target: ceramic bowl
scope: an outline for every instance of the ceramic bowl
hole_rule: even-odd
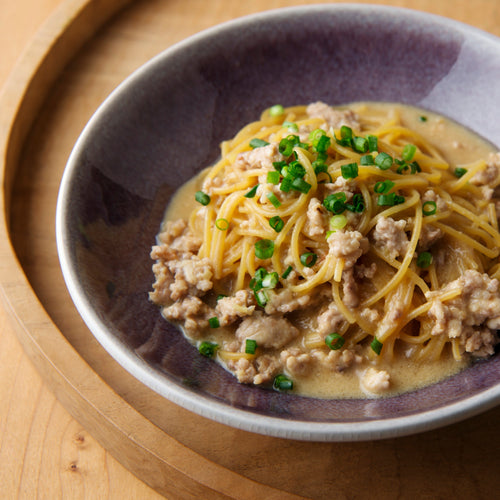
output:
[[[333,105],[363,100],[403,102],[435,111],[462,123],[500,148],[500,40],[471,27],[450,20],[413,11],[377,6],[339,4],[280,9],[246,17],[209,29],[167,49],[129,77],[103,103],[84,130],[70,157],[62,181],[57,209],[57,243],[63,274],[75,305],[91,331],[112,357],[145,385],[174,402],[205,417],[248,431],[279,437],[321,441],[374,439],[413,433],[452,423],[492,407],[500,402],[500,359],[499,354],[439,383],[395,397],[379,399],[324,400],[307,398],[243,385],[213,361],[203,358],[174,327],[167,323],[147,297],[154,280],[149,254],[169,200],[178,187],[218,158],[220,142],[233,136],[243,125],[258,118],[263,109],[277,103],[292,105],[322,100]]]

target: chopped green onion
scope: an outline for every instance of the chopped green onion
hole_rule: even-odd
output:
[[[432,254],[428,252],[422,252],[418,255],[417,260],[417,266],[423,269],[425,269],[429,267],[432,262]]]
[[[292,189],[292,185],[293,179],[290,177],[286,177],[284,178],[283,178],[280,184],[280,190],[287,193]]]
[[[224,218],[220,218],[216,220],[215,223],[216,228],[222,231],[226,231],[229,227],[229,222]]]
[[[284,223],[283,219],[279,216],[274,216],[269,219],[269,223],[270,227],[276,231],[278,233],[282,230],[284,226]]]
[[[298,161],[292,161],[287,167],[287,171],[284,171],[283,175],[288,176],[290,176],[294,178],[301,178],[305,176],[306,170],[304,166]]]
[[[276,161],[278,162],[273,162],[273,166],[277,172],[281,173],[283,168],[287,166],[287,162],[285,161]]]
[[[256,257],[260,259],[267,259],[272,257],[274,250],[274,241],[267,239],[261,239],[254,244],[255,252]]]
[[[352,139],[353,135],[352,129],[350,127],[343,125],[345,126],[341,126],[340,132],[341,134],[341,138],[344,139]]]
[[[369,147],[368,141],[366,138],[357,136],[352,139],[352,147],[355,152],[361,153],[365,153],[368,151]]]
[[[368,150],[371,152],[377,152],[378,150],[378,140],[377,136],[372,135],[368,135],[367,137],[368,145]]]
[[[280,172],[275,170],[273,171],[269,171],[267,174],[267,182],[271,184],[275,185],[279,184],[280,178]]]
[[[334,193],[327,196],[323,201],[323,206],[329,211],[335,214],[339,214],[345,211],[346,207],[345,204],[346,198],[346,194],[343,192],[337,192],[339,193]]]
[[[286,279],[289,275],[293,269],[291,265],[289,265],[285,271],[283,273],[281,277],[283,278],[281,279]]]
[[[298,125],[295,123],[288,121],[284,121],[282,125],[284,127],[295,132],[298,132]]]
[[[390,193],[386,194],[382,194],[378,197],[377,204],[380,206],[392,206],[400,204],[404,202],[405,200],[406,199],[402,196],[398,195],[395,193]]]
[[[212,317],[208,320],[210,328],[218,328],[220,327],[220,323],[218,317]]]
[[[386,170],[390,168],[392,166],[393,162],[393,158],[388,154],[384,152],[380,152],[375,158],[374,161],[375,165],[379,167],[382,170]]]
[[[261,307],[265,307],[269,299],[267,293],[263,289],[254,292],[254,293],[257,304]]]
[[[269,145],[269,142],[265,140],[258,138],[254,138],[250,141],[249,146],[254,149],[262,147]]]
[[[285,156],[289,156],[293,153],[293,148],[300,143],[300,138],[296,135],[292,134],[282,139],[281,140],[278,147],[279,152]]]
[[[365,204],[363,196],[358,193],[353,195],[352,203],[345,203],[345,208],[350,211],[352,212],[359,213],[363,212],[365,208]]]
[[[218,347],[218,344],[206,341],[200,343],[198,349],[200,354],[201,354],[206,357],[213,357]]]
[[[302,178],[296,178],[292,181],[291,188],[294,190],[306,194],[308,193],[312,186]]]
[[[285,391],[292,390],[293,388],[293,381],[283,374],[280,374],[275,377],[273,384],[273,388],[278,391]]]
[[[422,122],[427,122],[428,118],[425,116],[423,115],[419,117],[419,120]]]
[[[373,155],[369,154],[366,155],[362,156],[360,159],[360,164],[363,165],[375,165]]]
[[[418,172],[421,172],[421,168],[417,161],[413,161],[410,165],[411,170],[411,174],[414,174]]]
[[[247,338],[245,342],[245,353],[248,354],[255,354],[257,347],[257,342],[256,340]]]
[[[411,162],[413,158],[416,151],[416,146],[412,144],[406,144],[403,149],[402,154],[402,159],[406,161],[407,162]]]
[[[352,163],[344,165],[341,166],[341,170],[342,176],[344,179],[355,178],[358,176],[358,167],[357,163]]]
[[[249,191],[243,196],[247,198],[252,198],[254,197],[256,193],[258,188],[258,184],[257,184]]]
[[[216,300],[217,302],[222,299],[227,297],[227,295],[222,294],[218,294],[220,295],[217,295]]]
[[[437,210],[437,205],[435,201],[427,201],[423,203],[422,208],[423,215],[426,216],[435,214]]]
[[[370,346],[373,351],[379,356],[383,346],[383,344],[376,338],[374,338],[371,343]]]
[[[313,267],[316,262],[318,257],[316,253],[310,252],[305,252],[307,253],[303,253],[300,257],[300,262],[306,267]]]
[[[266,274],[266,275],[262,280],[262,288],[264,288],[271,289],[276,287],[279,281],[279,277],[277,272],[273,272]]]
[[[284,108],[282,105],[278,104],[273,106],[269,109],[269,114],[274,117],[282,115],[284,112]]]
[[[195,194],[195,200],[201,204],[205,206],[209,204],[211,200],[209,195],[208,195],[202,191],[197,191]]]
[[[454,169],[454,175],[458,178],[462,177],[466,172],[467,174],[467,170],[466,168],[458,167]]]
[[[271,203],[275,208],[278,208],[281,204],[281,203],[274,193],[270,192],[269,191],[266,195],[266,196]]]
[[[337,350],[339,349],[344,345],[345,341],[344,337],[337,333],[332,333],[328,335],[327,335],[325,339],[325,342],[328,347],[333,350]]]
[[[330,146],[331,142],[331,138],[326,135],[321,135],[317,141],[313,141],[313,145],[316,151],[322,153],[326,152]]]
[[[377,182],[374,187],[374,192],[378,194],[383,194],[387,193],[395,186],[394,182],[388,179],[385,179],[387,180]]]
[[[334,230],[342,229],[346,226],[348,221],[346,216],[343,214],[339,214],[331,217],[330,220],[329,224],[331,229]]]

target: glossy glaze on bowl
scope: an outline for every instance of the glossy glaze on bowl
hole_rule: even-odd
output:
[[[454,21],[406,10],[373,6],[340,4],[283,9],[235,20],[197,35],[165,51],[126,80],[99,109],[82,134],[70,158],[62,182],[57,211],[57,244],[66,283],[78,310],[97,339],[117,361],[149,387],[190,410],[234,427],[275,436],[312,440],[360,440],[408,434],[453,422],[491,407],[500,401],[500,356],[482,362],[445,381],[417,391],[381,400],[322,400],[305,398],[238,384],[234,377],[215,363],[202,357],[147,299],[153,279],[149,254],[169,199],[178,187],[217,158],[221,141],[230,138],[243,125],[256,119],[264,108],[274,104],[293,105],[322,100],[333,105],[362,100],[396,101],[428,108],[463,123],[499,147],[500,143],[500,40]]]

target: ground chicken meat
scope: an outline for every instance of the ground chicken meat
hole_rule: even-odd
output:
[[[357,354],[353,351],[349,349],[344,349],[340,350],[331,350],[327,353],[322,350],[315,350],[310,354],[323,365],[330,369],[338,372],[342,372],[352,367],[353,366],[362,362],[362,357]]]
[[[169,287],[172,300],[177,300],[187,296],[202,296],[212,288],[213,267],[209,258],[200,259],[196,256],[192,256],[188,259],[176,260],[166,262],[166,266],[172,275],[174,280]]]
[[[428,316],[433,322],[431,333],[435,335],[445,334],[452,338],[460,338],[460,343],[464,351],[480,357],[493,354],[495,345],[499,341],[496,330],[500,328],[500,285],[497,279],[492,279],[487,275],[474,270],[467,270],[464,275],[450,283],[441,291],[428,293],[427,298],[432,301],[432,305],[428,312]],[[438,297],[440,293],[457,289],[462,291],[459,297],[441,303]]]
[[[361,388],[370,394],[376,395],[380,394],[389,389],[390,385],[390,376],[388,372],[384,370],[378,370],[372,367],[370,367],[365,371],[360,380]]]
[[[500,152],[496,153],[492,153],[490,154],[486,163],[486,168],[477,172],[470,180],[470,183],[477,185],[482,186],[486,185],[490,187],[495,187],[499,184],[500,180]]]
[[[443,233],[441,229],[436,227],[431,224],[423,224],[422,228],[418,243],[418,248],[420,251],[424,251],[428,250],[431,246],[443,237]]]
[[[405,254],[408,248],[409,242],[407,235],[405,231],[406,227],[406,221],[403,219],[396,221],[390,217],[381,217],[378,221],[372,235],[374,242],[393,259],[401,255]]]
[[[247,290],[241,290],[236,292],[234,296],[224,297],[218,300],[215,310],[218,318],[220,326],[225,326],[231,324],[239,318],[252,315],[255,309],[253,294]]]
[[[324,338],[331,333],[336,331],[341,324],[345,321],[343,314],[339,311],[335,303],[331,302],[326,309],[321,312],[318,316],[317,331],[320,335],[320,336]]]
[[[253,315],[243,320],[236,330],[235,336],[242,344],[247,338],[256,340],[258,347],[279,349],[298,336],[299,330],[286,319],[280,316],[269,316],[261,312],[257,312]]]
[[[268,171],[273,171],[274,170],[273,162],[277,162],[283,160],[283,156],[278,152],[278,143],[272,143],[265,146],[256,148],[251,150],[240,153],[236,159],[235,166],[242,170],[261,169]]]
[[[304,232],[311,237],[315,236],[319,236],[325,234],[325,229],[328,225],[328,214],[326,209],[323,205],[318,199],[313,197],[310,201],[308,207],[307,212],[307,216],[304,228]]]
[[[312,118],[319,118],[324,119],[328,126],[334,129],[338,129],[342,126],[347,126],[358,131],[360,129],[360,125],[358,116],[353,110],[339,110],[335,109],[323,102],[315,102],[307,106],[306,113]]]
[[[339,258],[343,258],[345,262],[344,269],[350,268],[354,265],[361,255],[367,251],[369,246],[367,238],[357,231],[342,231],[338,230],[331,234],[328,239],[330,252],[335,256]]]
[[[277,374],[282,370],[282,365],[275,357],[267,355],[262,355],[253,360],[243,358],[228,361],[227,366],[235,375],[239,382],[258,385],[272,381]]]
[[[163,316],[168,320],[181,324],[187,336],[194,338],[198,337],[203,329],[208,328],[208,319],[214,315],[214,311],[197,297],[188,296],[182,300],[174,302],[172,305],[163,307],[162,312]]]
[[[296,294],[286,288],[278,290],[269,290],[268,293],[269,300],[266,304],[265,309],[266,314],[270,315],[279,313],[284,314],[297,310],[303,309],[311,303],[311,296],[307,294],[301,295]]]
[[[315,360],[309,353],[305,353],[296,348],[282,351],[280,354],[280,359],[289,373],[293,376],[297,377],[306,376],[310,374],[313,368]]]

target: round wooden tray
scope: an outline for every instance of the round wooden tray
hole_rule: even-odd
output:
[[[398,495],[444,497],[455,491],[457,498],[494,495],[498,488],[496,451],[500,446],[499,433],[490,433],[500,417],[500,408],[464,422],[418,436],[364,443],[308,443],[265,437],[234,429],[199,417],[163,399],[123,370],[97,343],[74,308],[61,275],[55,246],[54,219],[58,188],[66,160],[77,137],[95,109],[126,76],[161,50],[200,30],[232,18],[273,7],[301,4],[305,1],[248,2],[187,0],[126,2],[122,0],[67,0],[45,25],[9,80],[0,100],[0,146],[3,160],[1,201],[4,211],[0,229],[0,287],[4,307],[9,311],[16,333],[33,363],[68,411],[122,464],[157,491],[171,498],[324,498],[361,496],[370,493],[371,498],[391,498]],[[494,15],[488,16],[488,0],[476,3],[474,13],[483,10],[484,22],[481,26],[487,30]],[[432,1],[414,1],[386,3],[431,9]],[[465,20],[473,13],[472,8],[459,11]]]

